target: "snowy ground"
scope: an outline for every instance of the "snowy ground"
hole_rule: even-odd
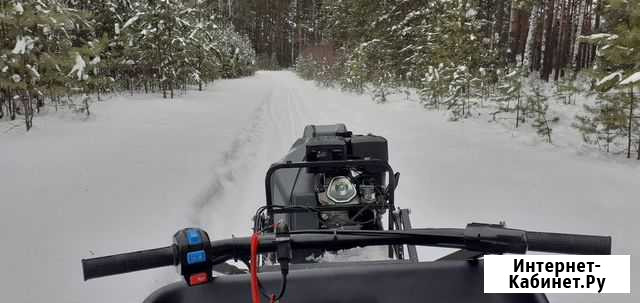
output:
[[[83,282],[80,264],[81,258],[168,245],[173,232],[186,226],[197,225],[204,227],[216,238],[248,234],[251,214],[263,200],[263,175],[268,165],[282,157],[306,124],[344,122],[352,131],[379,134],[389,139],[391,163],[402,175],[396,198],[398,205],[411,208],[413,225],[428,227],[461,227],[470,222],[496,222],[504,220],[512,227],[535,230],[613,235],[615,254],[631,254],[640,250],[639,229],[640,164],[584,152],[570,144],[551,146],[531,143],[530,135],[508,131],[499,124],[488,125],[483,119],[449,123],[443,113],[424,111],[419,104],[398,101],[377,106],[368,98],[315,87],[313,83],[300,80],[291,72],[260,72],[254,77],[238,80],[220,81],[204,92],[193,92],[171,101],[147,96],[122,96],[93,106],[93,117],[86,121],[57,113],[36,118],[34,129],[26,135],[18,129],[0,133],[0,241],[0,283],[3,297],[12,302],[139,302],[152,290],[177,278],[174,269],[167,268]],[[551,300],[559,302],[636,302],[631,295],[552,295]],[[443,250],[424,248],[419,251],[424,260],[434,257]],[[632,281],[640,271],[636,257],[632,257]],[[640,284],[632,282],[632,291],[640,291]],[[1,122],[0,129],[7,129],[7,122]]]

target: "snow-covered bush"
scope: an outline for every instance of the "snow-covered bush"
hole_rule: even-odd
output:
[[[66,93],[70,88],[66,80],[67,73],[71,70],[73,63],[68,60],[68,54],[75,49],[71,46],[81,41],[75,35],[88,27],[88,22],[82,15],[64,7],[58,1],[50,0],[43,0],[36,2],[9,2],[0,6],[0,26],[3,34],[0,40],[0,108],[6,109],[9,119],[15,119],[17,114],[24,116],[27,131],[31,128],[34,112],[39,110],[44,104],[44,97],[57,98]],[[0,110],[0,117],[4,116],[5,110]]]
[[[66,97],[81,96],[84,101],[103,94],[122,90],[151,92],[162,91],[165,96],[173,96],[175,90],[195,85],[202,89],[203,85],[221,77],[230,78],[250,75],[254,72],[255,52],[248,38],[238,33],[229,21],[225,21],[205,6],[217,6],[217,4],[174,0],[152,1],[63,1],[59,0],[15,1],[0,2],[0,27],[2,31],[0,38],[0,118],[15,119],[17,115],[24,115],[27,127],[30,128],[34,112],[38,112],[48,98],[54,106],[73,104]],[[84,113],[89,113],[88,107],[90,102],[83,102],[85,108]]]
[[[342,66],[343,71],[342,75],[338,75],[338,79],[340,86],[343,90],[356,92],[361,94],[364,93],[365,87],[367,80],[367,66],[362,53],[357,51],[351,52],[342,48],[338,56],[338,65]]]
[[[302,78],[306,80],[310,80],[314,79],[317,73],[320,66],[314,59],[312,56],[298,56],[296,63],[296,73]]]

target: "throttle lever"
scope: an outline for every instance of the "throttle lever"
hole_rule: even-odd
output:
[[[477,251],[489,253],[508,253],[525,254],[527,251],[527,240],[525,231],[516,229],[505,228],[503,224],[496,225],[496,224],[472,223],[467,225],[464,231],[464,241],[467,250]]]

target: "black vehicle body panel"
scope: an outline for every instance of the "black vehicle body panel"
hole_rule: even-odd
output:
[[[345,263],[332,263],[300,264],[298,268],[293,268],[289,275],[287,290],[281,302],[300,302],[313,303],[340,302],[351,303],[364,302],[371,303],[402,302],[407,303],[416,302],[449,303],[462,302],[485,303],[548,303],[545,294],[483,294],[483,261],[472,261],[456,260],[414,263],[394,260],[396,261],[380,261]],[[190,303],[209,302],[224,303],[251,302],[249,274],[243,274],[219,276],[210,283],[190,288],[182,281],[160,288],[143,302],[147,303]],[[280,286],[280,271],[271,271],[260,274],[261,282],[269,292],[275,292]]]

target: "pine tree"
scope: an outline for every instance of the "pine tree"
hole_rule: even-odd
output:
[[[634,88],[640,84],[640,36],[640,8],[638,1],[613,0],[605,7],[605,14],[610,22],[608,33],[600,33],[582,37],[582,41],[587,42],[596,46],[600,55],[594,74],[599,79],[595,87],[599,92],[600,102],[589,112],[593,117],[579,117],[579,128],[585,133],[593,132],[593,128],[582,127],[584,123],[597,121],[604,125],[609,137],[626,137],[625,151],[627,158],[631,158],[632,149],[635,140],[640,141],[640,135],[639,118],[636,111],[639,106],[638,98],[634,94]],[[607,151],[609,151],[612,140],[607,140]],[[640,155],[640,142],[637,151]]]
[[[576,117],[577,121],[574,126],[581,132],[586,143],[595,144],[601,147],[607,152],[612,152],[612,146],[619,137],[623,135],[622,129],[624,129],[626,116],[621,105],[624,96],[618,93],[607,92],[603,92],[599,94],[597,102],[593,105],[583,105],[588,115],[580,115]]]
[[[496,115],[502,112],[506,112],[508,113],[512,111],[511,106],[513,102],[513,110],[515,110],[515,128],[519,127],[523,117],[522,111],[523,107],[523,84],[522,86],[524,70],[522,66],[518,65],[504,71],[505,75],[501,77],[498,89],[498,97],[494,99],[498,106],[498,110],[492,114],[494,121]]]
[[[480,100],[480,106],[484,108],[486,100],[489,98],[490,91],[489,90],[490,83],[497,81],[493,78],[497,78],[491,70],[490,74],[485,68],[482,67],[475,73],[476,77],[471,80],[471,91],[473,92],[472,96]]]
[[[67,68],[65,57],[73,44],[68,29],[78,30],[84,27],[81,14],[74,14],[54,0],[34,2],[4,2],[0,9],[0,27],[3,33],[0,43],[0,56],[2,68],[2,72],[9,77],[0,77],[0,98],[9,104],[9,115],[11,119],[15,119],[17,113],[23,114],[27,131],[32,127],[34,112],[39,110],[44,104],[45,95],[54,96],[59,95],[67,89],[59,79],[64,78],[64,72]]]
[[[303,79],[308,80],[312,80],[317,74],[316,70],[319,65],[311,56],[298,56],[296,63],[296,73]]]
[[[387,71],[382,71],[375,75],[377,75],[372,82],[373,87],[372,92],[372,98],[375,102],[380,103],[384,103],[388,101],[388,96],[394,93],[394,89],[398,87],[396,82],[392,73]]]
[[[572,76],[568,76],[560,80],[556,83],[555,90],[555,97],[562,100],[563,104],[568,105],[575,104],[575,98],[577,94],[581,91],[578,85],[575,74]]]
[[[471,114],[471,83],[473,76],[470,72],[467,66],[462,65],[455,68],[454,69],[449,86],[448,98],[445,102],[446,107],[453,114],[452,119],[456,120],[460,118],[468,118]]]
[[[24,116],[27,129],[31,128],[34,117],[49,99],[56,109],[65,105],[89,115],[90,100],[103,94],[125,89],[133,93],[143,87],[145,92],[161,90],[172,95],[174,90],[196,84],[200,87],[222,76],[235,77],[252,74],[255,61],[255,52],[247,35],[240,35],[228,21],[219,18],[215,10],[211,10],[212,2],[167,0],[159,1],[123,1],[117,0],[89,1],[40,0],[36,1],[0,0],[0,118]],[[223,72],[223,65],[229,68]]]
[[[527,102],[531,109],[530,114],[534,116],[532,125],[536,130],[537,134],[545,138],[549,144],[552,144],[552,125],[560,120],[558,116],[550,116],[549,113],[548,97],[543,92],[538,82],[534,82],[531,86],[531,92],[527,97]]]
[[[448,86],[450,75],[451,74],[449,69],[445,68],[444,64],[439,64],[437,67],[429,66],[420,86],[421,88],[418,92],[421,100],[425,107],[439,109],[439,106],[444,102],[444,98],[447,96],[449,88]]]
[[[338,56],[338,65],[344,65],[344,76],[339,77],[340,85],[343,90],[356,92],[363,95],[365,87],[365,83],[367,80],[367,71],[362,52],[357,49],[351,53],[343,49]]]

